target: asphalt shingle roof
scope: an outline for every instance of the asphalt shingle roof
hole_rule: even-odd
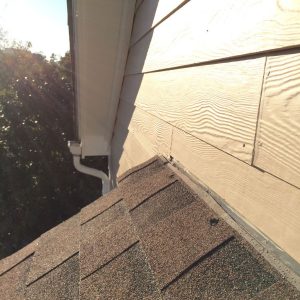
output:
[[[168,300],[207,299],[300,299],[300,292],[272,266],[235,230],[173,172],[166,160],[156,157],[127,172],[119,178],[119,187],[82,209],[80,213],[47,232],[36,241],[11,256],[0,261],[0,299],[7,299],[107,299],[111,300],[126,299]]]

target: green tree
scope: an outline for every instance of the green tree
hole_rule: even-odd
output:
[[[73,106],[74,100],[71,71],[71,58],[69,53],[57,60],[54,55],[49,61],[42,55],[30,52],[30,43],[23,46],[19,44],[9,48],[0,46],[0,257],[6,256],[31,241],[50,228],[79,211],[81,207],[96,199],[100,194],[101,186],[99,180],[79,173],[73,168],[72,157],[67,147],[67,140],[74,139],[73,128]],[[92,160],[99,168],[104,169],[107,161],[103,158],[98,161]]]

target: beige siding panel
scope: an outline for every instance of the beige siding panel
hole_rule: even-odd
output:
[[[264,86],[263,99],[256,144],[254,164],[260,168],[275,175],[292,184],[300,188],[300,53],[291,54],[269,57],[267,61],[265,82]]]
[[[112,160],[113,172],[119,176],[127,170],[149,159],[157,154],[161,154],[169,158],[171,144],[172,130],[172,126],[153,116],[137,108],[132,107],[125,102],[121,102],[119,107],[118,118],[115,128],[115,132],[112,143]]]
[[[133,167],[138,165],[149,159],[155,155],[156,154],[150,150],[152,149],[146,146],[148,145],[143,144],[136,136],[136,135],[130,132],[129,132],[126,139],[124,146],[124,151],[126,152],[131,165],[131,167]],[[121,176],[121,173],[117,174]]]
[[[122,154],[118,163],[118,166],[116,170],[116,177],[118,177],[120,176],[128,170],[135,166],[130,162],[127,152],[124,150],[122,153]]]
[[[156,154],[152,152],[136,138],[134,134],[123,129],[116,125],[116,131],[112,144],[112,173],[117,176],[119,176],[129,169],[137,165],[142,163],[155,155]]]
[[[118,176],[123,173],[127,170],[131,168],[131,164],[124,150],[123,145],[126,139],[128,132],[127,130],[123,130],[123,129],[116,125],[114,129],[114,134],[112,139],[111,148],[111,167],[110,165],[111,178],[116,178],[116,177],[118,173]]]
[[[132,47],[128,57],[126,74],[133,74],[196,63],[260,52],[274,49],[278,49],[300,45],[300,1],[272,0],[246,0],[242,1],[230,0],[216,0],[206,1],[192,0],[163,22]]]
[[[134,135],[147,151],[152,155],[161,154],[167,157],[170,155],[170,150],[172,131],[172,126],[169,124],[151,115],[136,107],[133,112],[130,119],[130,123],[128,125],[128,111],[132,111],[131,105],[123,101],[119,108],[119,121],[123,128],[128,128],[130,133]]]
[[[262,83],[264,71],[265,58],[258,58],[249,60],[226,63],[152,73],[126,76],[121,94],[121,99],[133,104],[175,126],[246,162],[251,163],[260,97]]]
[[[175,9],[180,5],[188,0],[144,0],[136,14],[132,33],[131,40],[131,44],[135,43],[139,39],[147,32],[157,24],[168,15]]]
[[[249,222],[260,230],[270,238],[293,258],[300,262],[300,190],[282,181],[267,173],[264,173],[224,153],[192,136],[185,133],[177,129],[174,129],[172,143],[171,155],[209,187],[227,201],[227,203],[243,216]]]

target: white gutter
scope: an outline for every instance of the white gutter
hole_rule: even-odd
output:
[[[82,157],[91,156],[110,155],[111,143],[123,79],[125,68],[131,33],[135,6],[135,0],[73,0],[73,17],[72,21],[74,33],[73,43],[74,55],[75,88],[78,134],[76,137],[81,143],[81,153]]]
[[[103,172],[99,170],[85,166],[85,165],[81,164],[80,160],[81,156],[81,146],[78,142],[70,141],[69,140],[68,144],[70,151],[73,156],[73,162],[75,169],[84,174],[90,175],[98,178],[102,180],[102,196],[110,191],[110,181],[108,176]]]

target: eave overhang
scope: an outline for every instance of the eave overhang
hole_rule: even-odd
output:
[[[135,0],[124,0],[120,1],[110,0],[73,0],[69,6],[69,24],[71,29],[70,39],[74,65],[74,78],[76,102],[75,107],[76,109],[77,137],[81,145],[81,156],[110,155],[110,147],[119,99],[129,45],[135,5]]]

